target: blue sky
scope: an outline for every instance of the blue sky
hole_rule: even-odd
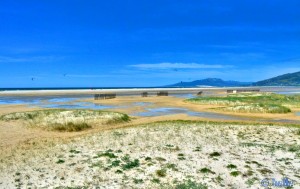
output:
[[[241,1],[231,0],[208,1],[200,0],[153,0],[149,1],[141,0],[111,0],[107,1],[97,0],[58,0],[0,0],[0,87],[102,87],[158,86],[175,83],[181,81],[190,81],[209,77],[243,81],[255,81],[290,72],[300,71],[300,0],[245,0]]]

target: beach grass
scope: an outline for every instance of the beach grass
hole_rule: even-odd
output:
[[[95,125],[104,125],[121,123],[130,121],[130,117],[127,115],[122,113],[105,111],[95,110],[76,110],[54,109],[49,110],[43,110],[22,112],[12,113],[0,116],[0,120],[7,121],[15,121],[17,120],[24,121],[28,126],[33,127],[43,128],[48,130],[61,131],[67,131],[69,132],[80,131],[91,128]]]
[[[56,124],[52,126],[52,129],[58,131],[65,131],[72,132],[76,131],[74,132],[80,131],[91,128],[92,126],[86,123],[77,123],[69,122],[65,124]]]
[[[185,100],[188,102],[199,104],[209,104],[214,105],[225,106],[217,109],[227,111],[237,112],[256,113],[287,113],[292,112],[290,108],[295,107],[300,107],[300,95],[285,95],[270,93],[247,93],[243,94],[231,94],[227,96],[223,97],[199,97]]]
[[[281,105],[275,104],[256,103],[255,103],[251,104],[248,104],[231,106],[219,108],[220,109],[226,111],[238,112],[251,113],[287,113],[291,112],[291,109],[287,107]]]

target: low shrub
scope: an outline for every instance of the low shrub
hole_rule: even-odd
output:
[[[167,175],[167,171],[165,169],[161,169],[156,171],[156,175],[160,177],[165,177]]]
[[[69,122],[65,124],[58,124],[58,123],[53,125],[51,128],[53,129],[51,130],[60,131],[76,132],[91,128],[91,126],[89,124],[85,123],[77,123]]]

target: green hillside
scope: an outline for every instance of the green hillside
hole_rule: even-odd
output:
[[[294,73],[290,73],[282,75],[272,78],[265,80],[260,81],[252,84],[255,86],[300,86],[300,72],[296,72]]]

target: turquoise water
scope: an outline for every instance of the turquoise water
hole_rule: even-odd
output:
[[[72,95],[68,96],[1,96],[0,99],[0,104],[5,105],[26,104],[24,105],[35,105],[42,104],[42,101],[47,101],[51,103],[60,103],[69,102],[85,98],[92,98],[92,96],[90,95]]]
[[[231,116],[222,114],[205,112],[199,112],[191,111],[187,109],[183,108],[172,108],[162,107],[160,108],[152,108],[144,109],[147,111],[142,112],[138,112],[131,115],[135,116],[148,117],[159,116],[177,114],[186,114],[192,116],[207,118],[219,119],[226,120],[245,120],[245,118],[236,116]]]
[[[239,116],[234,116],[222,114],[221,113],[203,112],[190,111],[190,110],[183,108],[172,108],[162,107],[160,108],[151,108],[145,109],[146,111],[134,113],[132,116],[150,117],[167,115],[178,114],[186,114],[190,116],[192,116],[210,119],[225,120],[246,121],[267,122],[285,123],[289,123],[300,124],[300,121],[295,120],[281,119],[272,119],[274,120],[268,119],[257,119]],[[298,114],[300,117],[300,112]]]
[[[74,101],[79,99],[81,98],[71,98],[73,97],[67,98],[62,97],[60,98],[52,98],[46,101],[55,103],[58,102],[69,102]]]
[[[184,98],[188,99],[189,98],[194,98],[197,96],[193,94],[172,94],[169,96],[174,96],[180,98]]]
[[[133,105],[136,106],[149,106],[153,104],[154,103],[148,102],[134,102]]]
[[[286,91],[288,92],[276,92],[277,94],[290,95],[299,95],[300,93],[300,91],[296,91],[290,92]]]
[[[70,109],[92,109],[96,110],[107,109],[111,109],[116,107],[114,106],[101,105],[87,102],[76,102],[78,103],[66,104],[57,104],[53,103],[51,104],[47,104],[39,105],[39,107],[47,108]]]
[[[36,104],[40,103],[41,99],[39,98],[20,98],[16,97],[18,98],[12,97],[0,97],[0,104],[3,105],[7,105],[24,104]]]
[[[5,105],[9,105],[24,104],[30,106],[36,107],[36,106],[44,108],[53,108],[72,109],[107,109],[114,108],[114,106],[101,105],[88,102],[75,102],[78,100],[86,98],[92,98],[92,96],[90,95],[72,95],[68,96],[18,96],[0,97],[0,104]]]

